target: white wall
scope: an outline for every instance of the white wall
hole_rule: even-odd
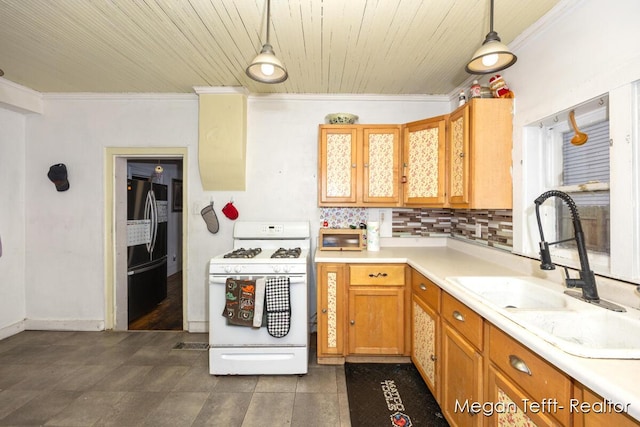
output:
[[[187,289],[189,330],[206,331],[207,309],[207,265],[210,257],[223,253],[231,247],[233,222],[222,215],[221,209],[232,197],[242,220],[309,220],[314,236],[318,227],[317,188],[317,127],[327,113],[343,111],[359,114],[361,123],[402,123],[445,113],[448,109],[448,97],[430,97],[258,96],[249,98],[247,144],[247,190],[243,192],[204,192],[199,181],[197,154],[198,104],[197,95],[44,95],[44,115],[30,117],[27,124],[25,161],[26,271],[24,280],[27,324],[28,328],[93,330],[103,328],[105,317],[104,243],[105,233],[104,204],[104,151],[106,147],[188,147],[187,202],[183,214],[187,216]],[[66,163],[69,172],[70,190],[58,193],[46,176],[49,166],[59,162]],[[221,224],[218,235],[209,233],[199,211],[212,200]],[[316,295],[313,283],[309,294]]]
[[[0,239],[2,246],[2,254],[0,258],[0,339],[24,329],[23,321],[26,316],[25,295],[25,174],[25,152],[26,116],[18,113],[0,108]]]

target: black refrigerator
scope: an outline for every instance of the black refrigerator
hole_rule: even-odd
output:
[[[168,208],[167,186],[137,179],[128,179],[127,212],[128,280],[128,321],[130,322],[153,310],[167,295],[167,230]]]

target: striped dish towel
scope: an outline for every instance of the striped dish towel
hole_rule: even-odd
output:
[[[266,279],[266,288],[265,292],[266,300],[267,324],[267,329],[269,334],[274,337],[279,338],[286,336],[290,328],[291,309],[290,298],[290,283],[288,278],[284,277],[271,277]]]

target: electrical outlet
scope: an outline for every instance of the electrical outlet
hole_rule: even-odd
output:
[[[476,226],[475,231],[475,237],[480,238],[482,237],[482,227],[481,223],[476,223],[475,226]]]

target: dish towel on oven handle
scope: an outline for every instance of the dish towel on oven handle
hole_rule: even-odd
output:
[[[227,322],[232,325],[245,326],[252,327],[254,321],[255,299],[255,294],[256,282],[253,280],[243,280],[227,278],[225,285],[225,307],[222,315],[227,318]]]
[[[266,280],[266,296],[267,328],[269,334],[274,337],[279,338],[286,336],[289,332],[291,315],[290,292],[290,282],[288,277],[268,277]]]

